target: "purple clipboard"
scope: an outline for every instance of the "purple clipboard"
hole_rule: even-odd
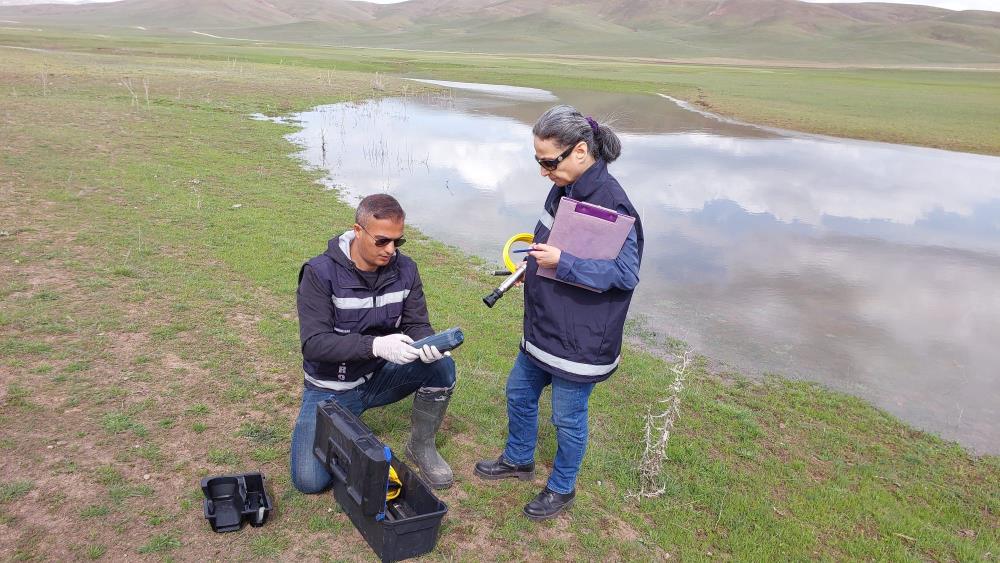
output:
[[[582,259],[613,259],[618,256],[634,224],[634,218],[603,207],[563,197],[560,201],[553,225],[546,244],[553,246]],[[539,267],[536,272],[540,276],[556,280],[556,269]],[[593,291],[598,291],[583,285],[573,283],[569,284]]]

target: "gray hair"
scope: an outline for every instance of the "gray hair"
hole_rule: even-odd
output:
[[[355,222],[363,226],[371,219],[388,219],[401,222],[405,219],[405,213],[399,203],[393,196],[383,193],[370,195],[361,200],[357,208],[355,216]]]
[[[544,140],[553,140],[560,146],[566,148],[574,145],[582,141],[586,141],[590,154],[596,159],[601,159],[609,163],[617,159],[621,153],[621,141],[608,125],[599,124],[591,118],[585,117],[574,107],[567,105],[558,105],[551,108],[541,115],[534,125],[532,131],[535,137]]]

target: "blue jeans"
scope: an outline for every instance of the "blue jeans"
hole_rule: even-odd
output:
[[[549,489],[564,495],[574,490],[577,476],[584,456],[588,440],[588,408],[589,398],[595,383],[579,383],[556,377],[535,365],[522,350],[517,357],[509,375],[506,388],[508,412],[508,437],[503,456],[510,463],[521,465],[533,462],[538,430],[538,400],[545,386],[552,385],[552,421],[557,431],[557,448],[552,471],[547,484]]]
[[[450,356],[434,362],[427,365],[417,360],[405,365],[386,363],[369,381],[350,390],[338,392],[305,387],[303,391],[302,404],[292,435],[290,462],[292,482],[296,489],[307,494],[321,492],[331,485],[332,476],[314,455],[313,448],[316,430],[317,405],[331,398],[358,416],[367,409],[397,402],[420,389],[451,389],[456,383],[456,365]]]

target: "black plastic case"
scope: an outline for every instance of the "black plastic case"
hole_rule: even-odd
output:
[[[426,484],[385,446],[377,438],[354,414],[331,400],[318,404],[314,453],[333,476],[333,495],[352,522],[382,561],[397,561],[425,554],[434,549],[442,520],[447,511],[447,505],[437,498]],[[389,464],[395,469],[402,484],[402,491],[399,497],[386,503]]]
[[[219,533],[240,530],[245,520],[249,522],[253,527],[264,526],[272,509],[272,503],[265,486],[265,477],[259,472],[208,477],[200,482],[205,497],[204,506],[204,514],[214,531]]]

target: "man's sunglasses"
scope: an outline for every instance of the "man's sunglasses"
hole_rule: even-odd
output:
[[[551,159],[541,159],[536,155],[534,157],[537,163],[543,168],[549,171],[555,171],[558,167],[560,163],[568,157],[576,146],[576,144],[574,144],[561,153],[557,158]]]
[[[373,236],[364,226],[359,224],[359,225],[374,241],[375,247],[384,247],[393,242],[396,249],[400,247],[406,242],[406,239],[402,237],[396,239],[380,236]]]

